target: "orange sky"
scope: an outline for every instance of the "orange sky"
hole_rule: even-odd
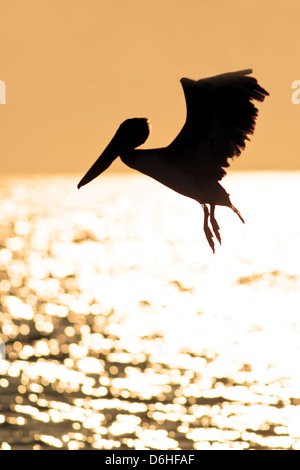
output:
[[[256,132],[241,158],[233,164],[232,169],[300,169],[299,140],[300,106],[292,103],[292,82],[300,78],[300,0],[109,0],[0,0],[0,79],[6,83],[6,105],[0,104],[0,143],[2,172],[74,172],[85,173],[106,145],[121,122],[126,118],[138,116],[151,118],[152,132],[144,148],[167,145],[181,129],[185,119],[185,102],[179,79],[184,76],[196,79],[215,74],[253,67],[254,74],[271,95],[262,105]],[[114,169],[123,167],[122,162],[114,164]]]

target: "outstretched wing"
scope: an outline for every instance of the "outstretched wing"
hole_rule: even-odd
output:
[[[187,106],[187,116],[184,126],[174,141],[170,144],[169,148],[176,149],[175,153],[187,163],[187,159],[191,159],[196,166],[205,174],[220,180],[226,173],[223,167],[229,167],[228,159],[239,155],[244,148],[246,141],[254,131],[258,111],[253,102],[254,100],[263,101],[268,92],[260,86],[255,78],[248,76],[253,71],[250,69],[224,74],[196,81],[185,78],[181,79]]]

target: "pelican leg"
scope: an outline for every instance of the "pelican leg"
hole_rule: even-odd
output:
[[[204,211],[204,231],[208,242],[214,254],[215,252],[215,247],[213,239],[213,235],[208,225],[209,213],[209,212],[208,208],[206,204],[201,204]]]
[[[210,220],[212,227],[217,239],[221,245],[220,227],[219,226],[215,218],[214,213],[215,209],[215,205],[214,204],[212,205],[211,203],[210,208],[211,208],[210,213]]]

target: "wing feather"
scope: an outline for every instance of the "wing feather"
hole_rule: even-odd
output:
[[[220,180],[226,173],[224,169],[229,166],[228,159],[239,156],[250,136],[254,132],[258,110],[254,104],[254,100],[262,102],[268,94],[257,82],[256,78],[248,76],[252,72],[251,68],[241,71],[228,73],[196,81],[185,78],[181,79],[186,101],[187,111],[186,121],[182,129],[176,138],[170,145],[172,149],[176,148],[176,155],[181,155],[187,164],[186,158],[192,160],[193,164],[200,168],[203,173]]]

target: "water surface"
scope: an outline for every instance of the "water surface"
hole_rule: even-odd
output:
[[[104,176],[78,191],[75,186],[79,179],[71,175],[44,177],[35,176],[2,178],[0,189],[0,255],[1,337],[5,345],[5,359],[0,360],[0,447],[6,449],[300,449],[300,443],[300,265],[299,261],[300,227],[298,204],[300,197],[300,173],[233,173],[224,180],[224,185],[246,221],[244,226],[228,208],[217,208],[216,216],[221,228],[222,244],[213,256],[203,233],[203,213],[199,205],[142,176]]]

